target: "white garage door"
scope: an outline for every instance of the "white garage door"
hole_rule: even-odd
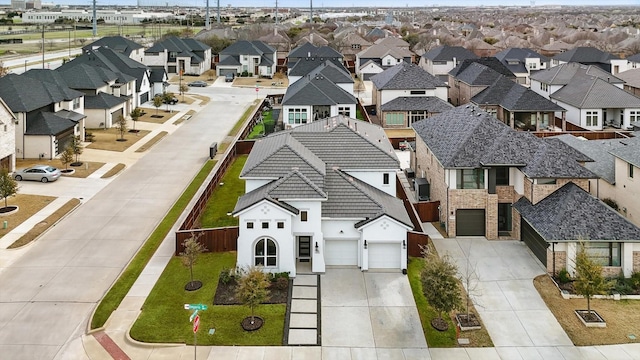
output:
[[[369,243],[368,246],[369,269],[400,269],[401,265],[401,245],[398,243]]]
[[[358,240],[325,240],[325,261],[326,265],[353,265],[358,266]]]

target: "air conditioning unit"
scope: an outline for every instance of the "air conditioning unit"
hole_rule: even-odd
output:
[[[419,201],[429,201],[430,199],[430,185],[426,179],[424,178],[416,178],[415,180],[414,187],[416,195],[416,200]]]

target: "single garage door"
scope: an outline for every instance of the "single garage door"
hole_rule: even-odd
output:
[[[120,117],[120,116],[124,116],[123,109],[121,108],[111,113],[111,121],[113,127],[118,121]]]
[[[456,212],[456,236],[485,236],[485,209],[458,209]]]
[[[369,243],[368,248],[369,269],[400,269],[401,265],[401,245],[398,243]]]
[[[547,260],[547,252],[548,244],[527,222],[523,219],[521,222],[521,238],[526,244],[533,253],[542,263],[546,268]]]
[[[236,74],[237,70],[238,69],[229,69],[219,68],[219,76],[224,76],[228,74]]]
[[[356,266],[358,265],[358,239],[354,240],[325,240],[325,261],[326,265]]]

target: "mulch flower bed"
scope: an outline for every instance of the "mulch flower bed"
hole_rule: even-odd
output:
[[[240,305],[241,303],[235,299],[235,293],[237,285],[236,280],[232,278],[224,283],[220,278],[214,298],[214,305]],[[289,283],[288,279],[282,278],[286,280],[286,287],[284,284],[284,280],[274,280],[269,288],[270,292],[270,295],[268,300],[263,303],[268,304],[287,304],[288,296]]]

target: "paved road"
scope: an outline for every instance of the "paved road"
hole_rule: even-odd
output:
[[[79,55],[82,51],[81,48],[71,48],[73,49],[52,52],[46,51],[45,52],[44,66],[42,62],[43,62],[42,54],[14,57],[4,57],[0,58],[0,61],[4,67],[9,67],[11,72],[18,74],[25,72],[25,66],[27,70],[32,69],[40,69],[45,68],[54,69],[62,65],[62,58],[66,57]]]
[[[126,170],[82,206],[29,247],[28,251],[8,266],[0,269],[0,359],[70,359],[77,355],[76,348],[81,345],[79,338],[85,332],[91,312],[127,263],[165,214],[208,157],[208,147],[212,141],[221,141],[245,110],[248,104],[256,98],[254,89],[217,89],[211,87],[200,90],[213,98],[210,104],[168,137],[155,146],[134,165]]]

